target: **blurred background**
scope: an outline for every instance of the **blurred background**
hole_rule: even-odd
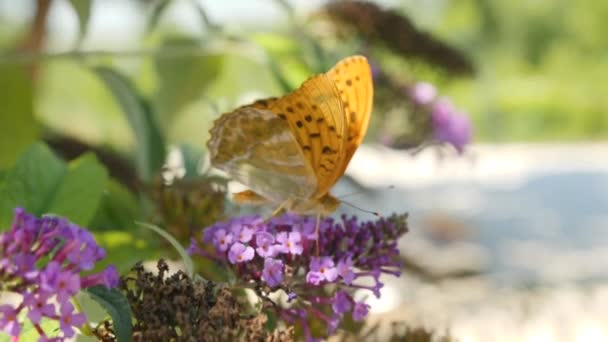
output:
[[[243,210],[224,198],[233,186],[205,164],[205,144],[211,124],[222,113],[264,97],[278,96],[294,89],[311,74],[323,72],[349,54],[367,55],[374,73],[375,101],[370,130],[343,178],[333,191],[336,195],[359,192],[347,200],[359,207],[384,213],[410,212],[410,231],[402,241],[404,272],[400,279],[386,278],[382,298],[372,303],[371,327],[377,322],[399,321],[452,336],[459,341],[608,341],[608,85],[608,20],[608,2],[602,0],[509,2],[496,0],[354,1],[265,0],[261,1],[149,0],[0,0],[0,189],[6,189],[14,171],[32,157],[32,144],[39,141],[74,170],[82,153],[91,152],[102,180],[92,191],[90,214],[78,217],[104,240],[114,257],[128,269],[132,261],[160,255],[158,245],[132,225],[133,219],[152,220],[186,242],[193,230]],[[397,327],[383,324],[373,334],[384,341]],[[370,215],[344,205],[340,212],[371,219]],[[12,204],[5,201],[0,207],[4,214]]]

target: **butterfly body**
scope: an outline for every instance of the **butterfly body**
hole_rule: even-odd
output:
[[[252,189],[234,195],[238,202],[276,205],[281,209],[302,214],[328,214],[336,210],[341,202],[329,193],[330,189],[343,174],[351,158],[365,135],[371,112],[373,92],[370,67],[364,56],[353,56],[340,61],[327,73],[314,76],[305,81],[300,88],[282,97],[260,100],[224,114],[215,121],[208,144],[212,165],[229,173],[231,177]]]

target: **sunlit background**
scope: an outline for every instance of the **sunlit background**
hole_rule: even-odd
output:
[[[405,265],[402,278],[386,278],[381,300],[370,299],[374,322],[401,321],[447,334],[460,341],[608,341],[608,39],[608,2],[601,0],[575,1],[557,0],[521,1],[479,0],[371,1],[380,8],[408,18],[421,36],[404,34],[398,26],[367,37],[351,27],[333,20],[326,1],[289,0],[271,1],[38,0],[1,0],[0,5],[0,119],[0,169],[9,168],[30,143],[42,138],[68,159],[89,148],[129,160],[139,144],[118,101],[91,67],[108,66],[128,76],[141,94],[150,98],[165,140],[174,149],[186,145],[204,151],[211,122],[223,112],[256,99],[279,95],[298,86],[308,75],[322,71],[341,58],[356,53],[366,54],[379,73],[375,111],[365,144],[359,148],[343,180],[332,191],[337,195],[359,192],[346,198],[352,205],[384,214],[410,212],[410,230],[401,243]],[[461,153],[447,143],[440,147],[433,140],[432,128],[412,106],[409,91],[417,82],[428,82],[462,114],[470,119],[474,139]],[[441,48],[417,52],[416,47],[398,51],[390,48],[390,39],[424,45],[431,36]],[[370,215],[345,205],[340,211],[365,217]],[[381,334],[389,334],[390,327],[383,325]]]

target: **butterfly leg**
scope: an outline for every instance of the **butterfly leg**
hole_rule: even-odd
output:
[[[288,201],[285,201],[279,205],[273,212],[271,215],[271,217],[275,217],[285,213],[286,209],[285,210],[287,203],[288,205]]]
[[[316,255],[318,258],[319,254],[319,237],[320,223],[321,215],[322,214],[318,213],[316,219],[315,231]]]

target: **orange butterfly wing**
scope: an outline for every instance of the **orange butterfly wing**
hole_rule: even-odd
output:
[[[364,139],[369,123],[371,115],[373,103],[373,86],[371,68],[366,58],[362,56],[352,56],[342,60],[335,65],[327,74],[335,84],[339,91],[348,124],[346,141],[345,156],[339,174],[338,178],[343,175],[354,153]]]

